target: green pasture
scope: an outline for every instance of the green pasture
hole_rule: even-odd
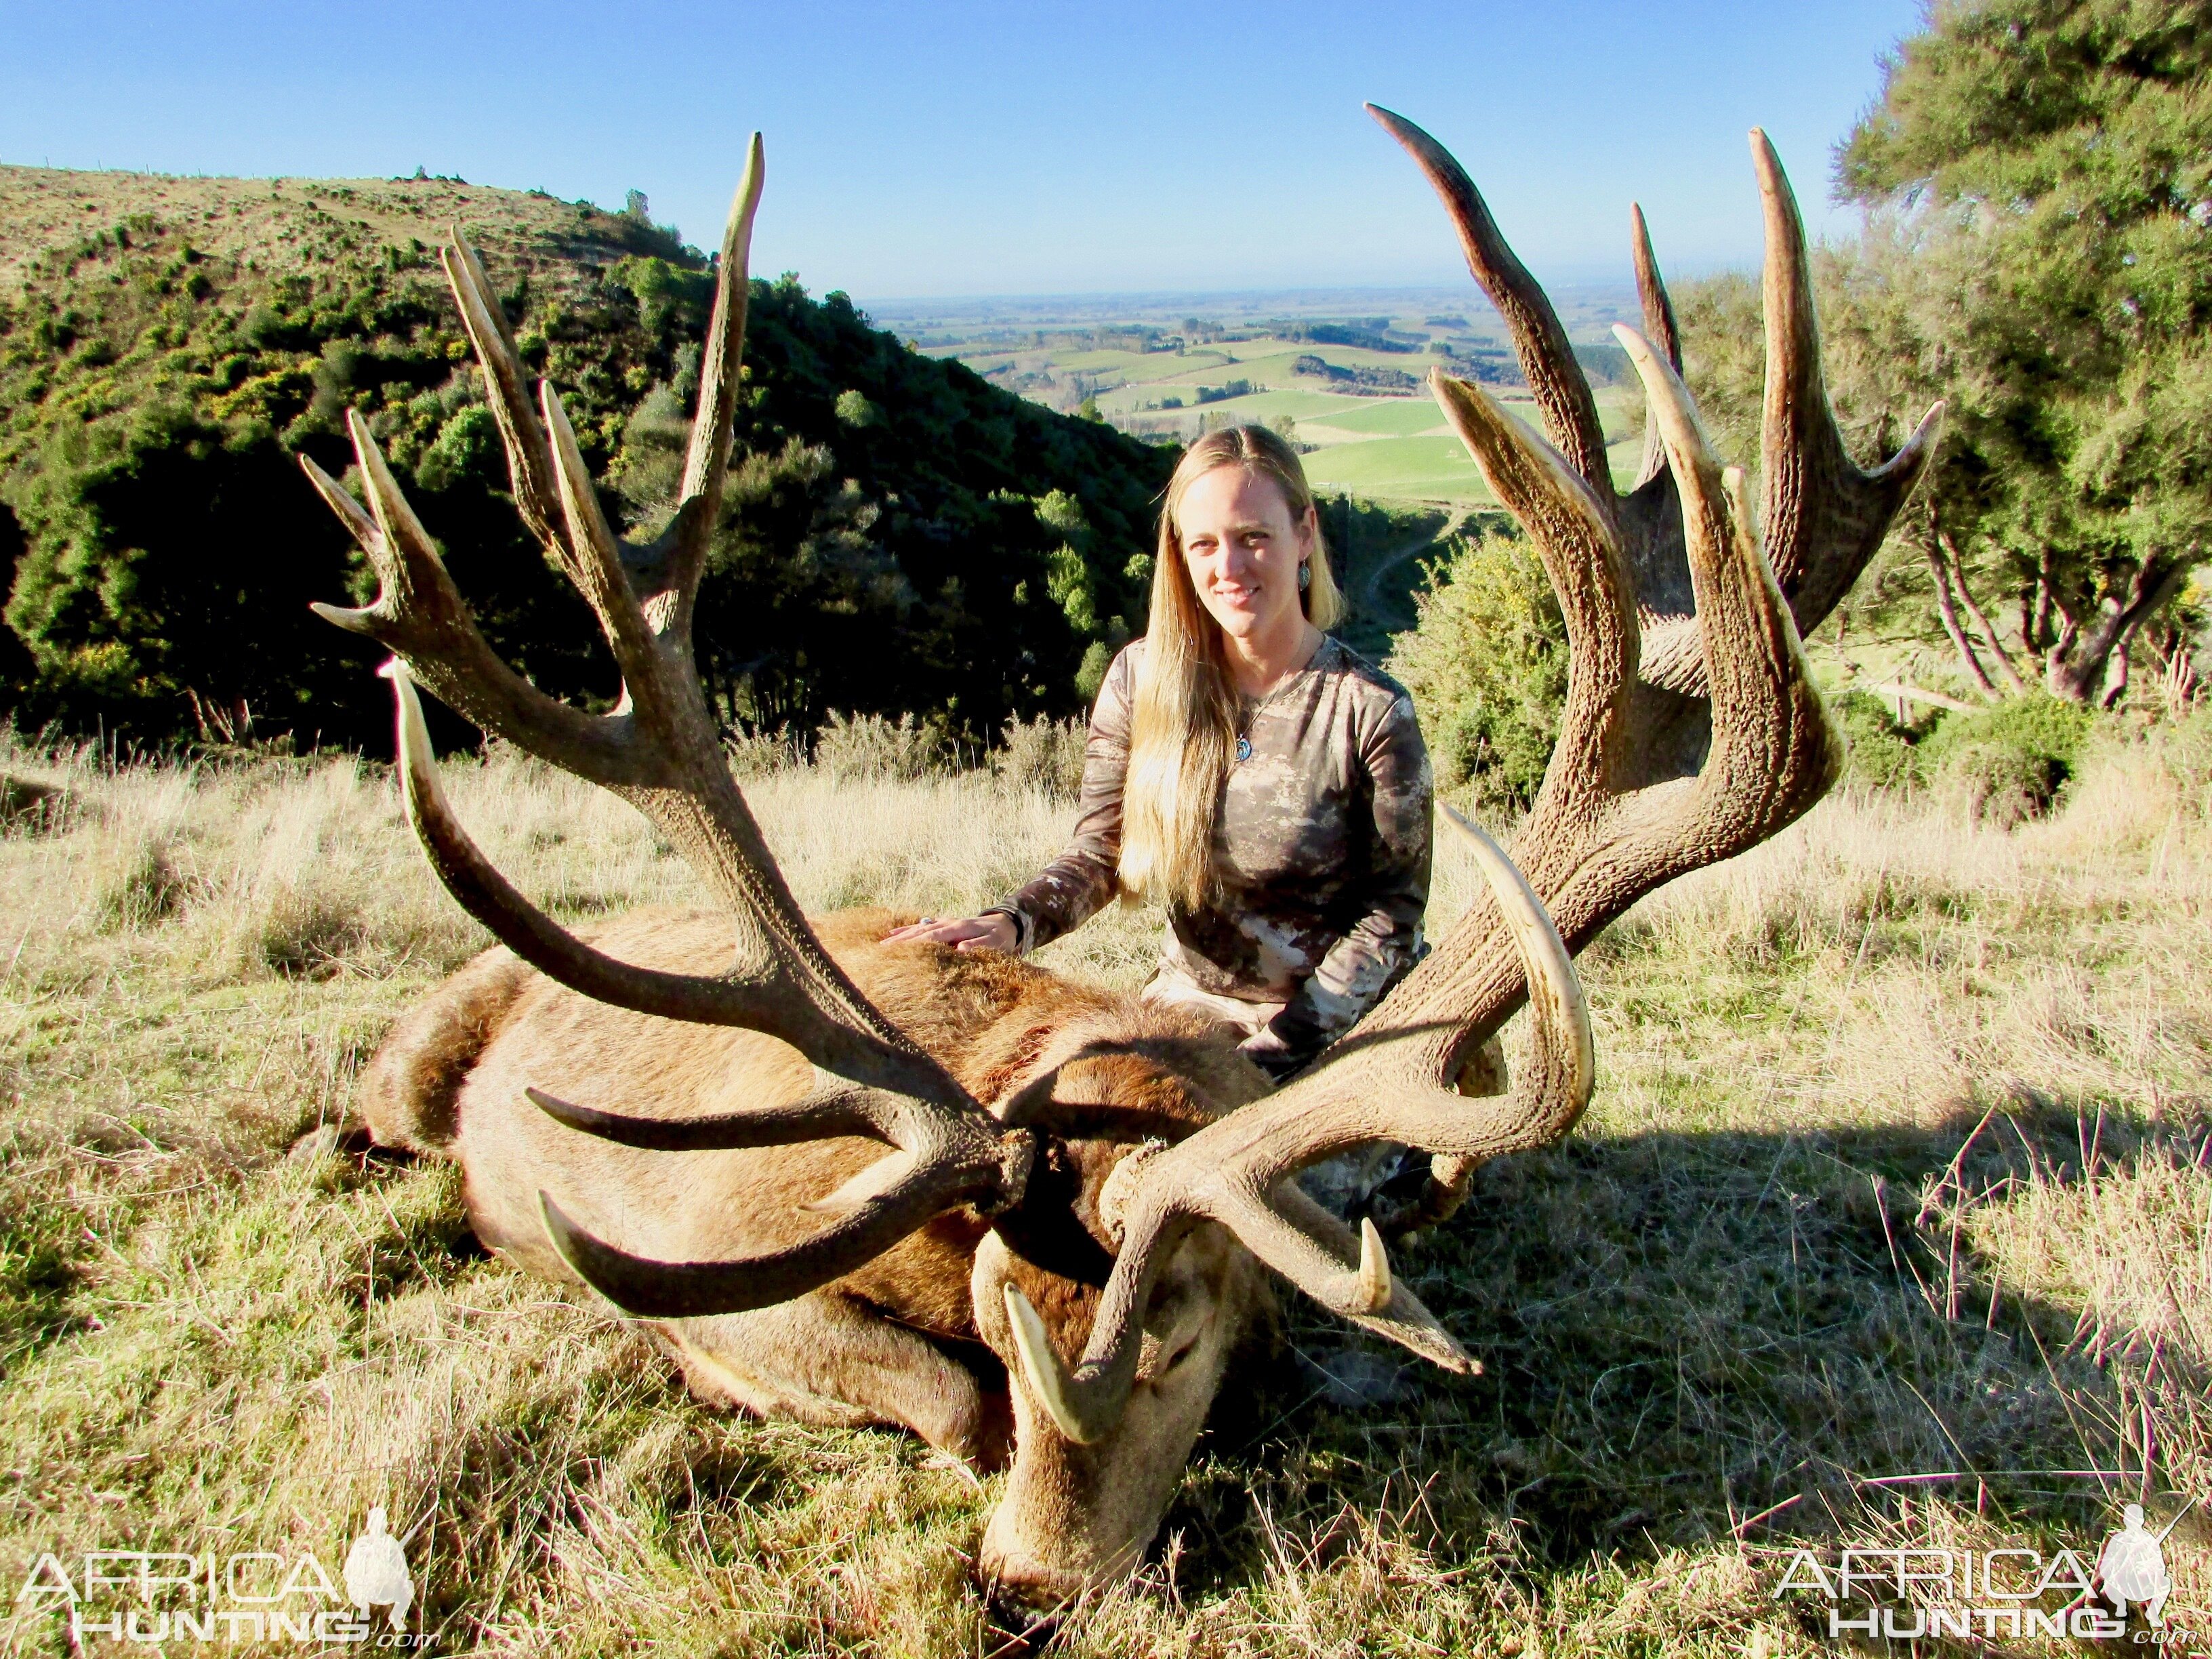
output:
[[[1109,381],[1097,395],[1107,416],[1157,433],[1179,429],[1185,441],[1194,435],[1201,413],[1210,425],[1231,422],[1297,422],[1298,439],[1313,447],[1304,459],[1315,485],[1383,500],[1474,505],[1492,501],[1476,468],[1425,392],[1399,395],[1352,395],[1294,371],[1300,357],[1318,357],[1335,367],[1395,369],[1423,379],[1432,368],[1456,368],[1422,353],[1394,353],[1267,337],[1172,353],[1108,349],[1065,352],[1019,349],[962,353],[980,371],[1012,363]],[[1640,458],[1641,400],[1631,387],[1604,386],[1593,388],[1617,483],[1631,482]],[[1540,419],[1525,391],[1491,388],[1516,415],[1540,431]],[[1200,404],[1197,392],[1238,380],[1249,381],[1255,389],[1247,395]],[[1179,410],[1156,407],[1167,397],[1182,400]],[[1418,326],[1420,318],[1395,319],[1402,326]]]
[[[1431,398],[1425,394],[1406,398],[1352,399],[1346,411],[1327,416],[1327,428],[1363,437],[1401,438],[1434,434],[1445,429],[1444,416]],[[1301,434],[1317,441],[1323,434],[1309,431]]]
[[[1303,457],[1309,478],[1318,490],[1344,490],[1379,498],[1474,503],[1492,500],[1480,473],[1455,436],[1411,436],[1373,439],[1321,448]]]
[[[1248,395],[1199,405],[1186,404],[1186,413],[1200,408],[1215,422],[1240,421],[1273,422],[1288,416],[1302,423],[1310,420],[1333,422],[1339,412],[1357,408],[1364,399],[1296,388],[1261,391]]]

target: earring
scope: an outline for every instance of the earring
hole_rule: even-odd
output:
[[[1312,575],[1310,562],[1302,562],[1299,567],[1297,583],[1300,592],[1307,592],[1310,588]]]

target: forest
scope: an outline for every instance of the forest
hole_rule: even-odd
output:
[[[528,366],[560,386],[617,521],[652,533],[670,512],[713,281],[712,263],[634,208],[624,215],[438,179],[366,183],[167,180],[0,169],[15,291],[0,284],[0,564],[9,580],[0,690],[18,726],[155,744],[174,739],[383,747],[388,719],[367,649],[310,616],[307,604],[356,594],[365,574],[295,460],[345,468],[344,410],[360,410],[465,582],[493,643],[547,690],[603,702],[616,693],[587,616],[514,519],[497,440],[436,261],[428,214],[458,211],[500,287]],[[988,738],[1012,719],[1073,712],[1143,611],[1153,501],[1173,458],[1103,426],[1051,413],[878,331],[841,292],[814,298],[790,274],[752,285],[740,453],[702,598],[700,664],[719,714],[732,730],[814,732],[828,713],[923,709],[945,732]]]

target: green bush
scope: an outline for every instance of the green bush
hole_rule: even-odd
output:
[[[1875,789],[1909,788],[1917,781],[1915,731],[1895,721],[1890,708],[1874,694],[1853,690],[1829,701],[1830,709],[1846,739],[1847,751],[1841,781],[1845,784]]]
[[[912,712],[902,713],[896,721],[875,714],[847,714],[831,710],[816,738],[816,765],[836,780],[858,781],[912,781],[944,775],[952,769],[949,738],[941,717],[919,721]]]
[[[1042,714],[1030,720],[1010,719],[1001,735],[1000,744],[989,758],[993,773],[1012,789],[1036,789],[1057,799],[1073,800],[1080,791],[1088,734],[1087,722],[1079,720],[1054,720]]]
[[[1916,769],[1934,790],[1962,804],[1972,817],[2005,828],[2048,813],[2074,771],[2075,762],[2095,723],[2095,716],[2085,708],[2039,694],[2007,701],[1983,712],[1947,714],[1917,747]]]
[[[1467,791],[1478,808],[1522,808],[1533,802],[1555,739],[1566,691],[1568,659],[1565,628],[1556,597],[1531,546],[1517,536],[1482,529],[1453,544],[1443,561],[1427,568],[1425,588],[1414,596],[1419,617],[1414,629],[1397,636],[1388,666],[1412,693],[1443,792]]]

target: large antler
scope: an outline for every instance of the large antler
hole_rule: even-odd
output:
[[[694,667],[691,626],[696,594],[725,487],[744,338],[750,237],[763,176],[761,140],[755,135],[727,227],[678,510],[663,534],[648,546],[623,541],[607,521],[557,394],[546,383],[533,410],[514,340],[481,264],[457,231],[442,257],[505,445],[518,513],[593,609],[622,676],[622,695],[611,712],[594,716],[539,692],[493,652],[358,413],[348,419],[371,511],[305,458],[307,473],[362,546],[380,582],[374,603],[354,611],[318,605],[319,613],[393,650],[400,774],[410,816],[439,876],[463,906],[520,957],[556,980],[598,1000],[670,1018],[757,1029],[791,1044],[817,1066],[817,1091],[800,1106],[659,1127],[663,1146],[764,1146],[848,1134],[874,1136],[904,1155],[824,1233],[771,1259],[715,1264],[708,1275],[658,1268],[664,1302],[754,1307],[783,1300],[841,1275],[948,1206],[968,1201],[993,1211],[1019,1199],[1034,1143],[1028,1132],[1006,1132],[856,989],[808,927],[732,776]],[[560,927],[508,884],[474,846],[443,799],[413,680],[485,729],[629,800],[686,860],[731,915],[735,960],[724,975],[688,975],[647,969],[610,958]],[[549,1198],[548,1230],[574,1267],[611,1294],[644,1281],[635,1262],[574,1229]],[[605,1133],[600,1115],[532,1095],[556,1119]]]
[[[1515,852],[1525,884],[1492,848],[1481,855],[1492,890],[1364,1021],[1281,1091],[1160,1155],[1146,1169],[1083,1363],[1067,1371],[1024,1306],[1011,1309],[1032,1386],[1072,1436],[1091,1439],[1117,1414],[1134,1375],[1145,1295],[1165,1245],[1201,1218],[1220,1222],[1309,1295],[1452,1370],[1468,1366],[1455,1343],[1402,1287],[1393,1287],[1371,1220],[1358,1245],[1291,1182],[1299,1170],[1358,1143],[1396,1139],[1435,1154],[1429,1192],[1407,1222],[1448,1216],[1480,1161],[1553,1143],[1571,1129],[1589,1097],[1588,1033],[1562,1011],[1579,1004],[1566,960],[1644,895],[1686,872],[1734,856],[1778,832],[1818,801],[1834,779],[1840,748],[1806,671],[1799,642],[1856,581],[1925,465],[1939,427],[1939,404],[1895,458],[1870,473],[1851,463],[1823,388],[1803,228],[1785,177],[1763,132],[1751,135],[1765,212],[1765,546],[1745,499],[1741,473],[1716,460],[1682,382],[1674,319],[1638,210],[1632,226],[1646,332],[1615,329],[1645,387],[1650,425],[1638,485],[1623,496],[1611,477],[1595,401],[1549,301],[1504,242],[1480,197],[1451,155],[1413,123],[1370,106],[1431,179],[1456,226],[1471,272],[1507,322],[1548,437],[1537,435],[1478,386],[1436,374],[1431,390],[1494,492],[1528,533],[1560,600],[1570,644],[1570,680],[1559,738]],[[1463,1065],[1534,993],[1534,1064],[1508,1096],[1474,1100],[1452,1091]]]

